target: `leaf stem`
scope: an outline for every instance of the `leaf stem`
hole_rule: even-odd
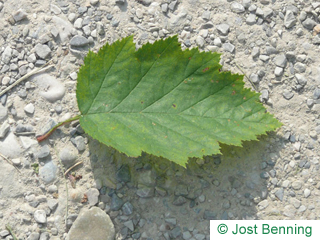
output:
[[[80,119],[81,115],[77,115],[77,116],[71,118],[59,123],[53,127],[46,133],[42,135],[36,137],[37,141],[40,142],[44,140],[50,136],[57,128],[70,122]]]

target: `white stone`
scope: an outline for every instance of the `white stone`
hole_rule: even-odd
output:
[[[34,218],[36,222],[41,223],[42,223],[42,224],[47,222],[47,218],[46,213],[44,210],[36,210],[34,213]]]
[[[28,114],[33,114],[35,110],[35,108],[33,104],[31,103],[30,103],[26,105],[24,109],[24,111]]]

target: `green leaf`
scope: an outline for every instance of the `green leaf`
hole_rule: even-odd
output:
[[[143,151],[156,156],[161,156],[184,166],[187,162],[189,157],[200,157],[220,153],[219,142],[230,145],[240,146],[243,140],[257,140],[256,136],[280,127],[281,123],[270,115],[259,101],[259,94],[244,88],[243,76],[226,72],[220,72],[221,67],[219,63],[220,55],[216,53],[200,52],[196,49],[182,51],[176,36],[146,44],[136,51],[132,36],[115,42],[111,45],[107,44],[96,54],[90,51],[84,60],[84,64],[79,70],[76,96],[81,114],[80,123],[85,132],[106,145],[111,146],[129,156],[136,157]]]

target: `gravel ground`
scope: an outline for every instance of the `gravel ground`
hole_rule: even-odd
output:
[[[320,219],[319,147],[320,119],[320,62],[319,58],[320,32],[320,2],[305,0],[245,0],[241,1],[219,0],[90,0],[84,1],[68,0],[37,1],[33,0],[9,0],[0,2],[0,90],[2,91],[29,72],[51,61],[53,67],[25,80],[0,97],[0,220],[0,239],[12,239],[5,225],[10,226],[18,239],[38,240],[75,239],[173,239],[196,240],[209,239],[209,219]],[[216,51],[222,53],[223,70],[246,74],[246,86],[261,92],[261,102],[284,124],[282,128],[254,142],[245,142],[243,148],[222,146],[223,155],[190,160],[186,170],[168,161],[145,154],[136,159],[129,158],[112,149],[100,144],[86,135],[77,122],[65,126],[55,132],[48,140],[38,143],[34,137],[44,132],[56,123],[78,114],[75,93],[77,72],[88,49],[97,50],[107,42],[111,43],[129,35],[133,35],[137,46],[177,34],[183,48],[197,47],[202,51]],[[76,163],[80,163],[68,174],[64,177],[64,171]]]

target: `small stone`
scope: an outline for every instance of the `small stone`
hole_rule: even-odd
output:
[[[260,81],[259,76],[257,74],[253,73],[250,75],[250,79],[253,84],[258,84]]]
[[[276,56],[273,60],[276,66],[284,68],[286,66],[287,62],[287,60],[285,54],[280,54]]]
[[[291,187],[295,190],[300,190],[302,186],[302,182],[300,181],[294,181],[291,186],[293,186]]]
[[[284,216],[292,218],[295,216],[296,210],[294,206],[290,204],[291,205],[287,205],[284,207],[283,214]]]
[[[153,197],[154,195],[154,188],[146,187],[141,187],[143,188],[139,188],[136,192],[137,195],[142,198],[146,198]]]
[[[117,172],[116,175],[116,179],[120,182],[125,182],[123,183],[130,182],[131,178],[131,176],[130,169],[128,165],[124,164],[124,166],[123,164]]]
[[[253,58],[255,58],[259,56],[260,54],[260,48],[258,47],[254,47],[252,50],[251,54]]]
[[[294,26],[295,25],[297,21],[295,16],[293,12],[289,10],[287,10],[286,13],[284,20],[284,24],[286,28],[290,28]]]
[[[276,77],[278,77],[282,76],[284,71],[283,72],[283,68],[279,67],[276,67],[274,73]]]
[[[42,179],[46,184],[51,182],[55,180],[56,178],[57,167],[52,161],[48,161],[50,162],[45,163],[45,165],[41,167],[40,166],[39,175],[40,179]]]
[[[27,104],[24,108],[24,110],[27,114],[31,114],[32,115],[34,113],[35,109],[34,105],[31,103]]]
[[[9,63],[11,59],[13,50],[12,49],[10,46],[7,46],[4,50],[2,54],[2,61],[7,64],[9,64]]]
[[[10,126],[8,122],[9,121],[5,121],[1,124],[0,129],[0,139],[6,138],[5,137],[10,130]]]
[[[88,39],[82,36],[76,35],[78,36],[74,36],[70,41],[70,45],[73,47],[82,47],[88,45],[89,43]]]
[[[86,193],[86,194],[88,198],[88,202],[90,206],[94,206],[99,202],[98,198],[100,193],[99,193],[98,189],[94,188],[90,188]]]
[[[130,202],[126,202],[122,207],[122,210],[125,216],[126,214],[127,216],[132,214],[133,212],[133,207],[131,203]]]
[[[36,210],[34,213],[34,217],[35,221],[42,224],[47,223],[47,219],[46,212],[43,210]]]
[[[120,198],[114,193],[111,197],[111,203],[110,208],[112,211],[116,211],[120,210],[124,203],[122,199]]]
[[[312,99],[307,99],[307,103],[306,101],[308,107],[311,108],[312,108],[314,104],[314,100]]]
[[[217,218],[217,214],[215,212],[207,210],[204,211],[204,216],[203,216],[205,220],[216,220]]]
[[[14,165],[16,166],[20,166],[21,162],[20,158],[15,158],[11,160]]]
[[[307,198],[311,195],[311,191],[309,189],[305,189],[304,192],[304,197]]]
[[[130,221],[127,221],[123,223],[125,227],[126,226],[129,230],[134,231],[134,225],[132,220],[128,220]]]
[[[78,239],[85,239],[84,236],[86,236],[90,239],[94,240],[96,239],[111,240],[115,239],[115,229],[113,224],[109,216],[104,211],[97,207],[93,207],[89,209],[82,209],[79,215],[72,225],[68,233],[67,239],[71,240]]]
[[[98,4],[99,2],[99,0],[90,0],[90,4],[94,6]]]
[[[10,232],[6,230],[2,230],[1,232],[0,230],[0,235],[3,239],[4,238],[10,234]]]
[[[313,29],[317,24],[315,21],[310,18],[308,18],[302,22],[302,25],[306,28],[310,30],[314,30]]]
[[[283,200],[284,194],[284,190],[285,189],[281,188],[279,189],[275,192],[275,196],[281,201]]]
[[[219,24],[221,25],[217,25],[217,29],[220,34],[225,36],[226,35],[229,33],[230,27],[228,24]]]
[[[233,2],[231,5],[231,10],[236,13],[243,13],[245,10],[244,6],[237,2]]]
[[[87,13],[87,7],[85,6],[80,6],[78,9],[78,13],[81,15],[85,13],[86,11]]]
[[[36,55],[33,53],[29,55],[27,59],[27,61],[31,63],[35,63],[37,59],[36,60]]]
[[[12,14],[12,16],[16,23],[17,22],[18,22],[22,20],[27,18],[27,13],[24,11],[26,10],[20,9],[19,10]]]
[[[206,21],[209,21],[211,17],[211,12],[209,11],[204,11],[201,17]]]
[[[306,71],[306,65],[300,62],[297,62],[297,64],[296,62],[294,66],[295,72],[299,73],[302,73]]]
[[[169,236],[172,238],[170,239],[177,239],[181,234],[181,228],[178,226],[174,228],[169,232]]]
[[[267,199],[264,200],[258,203],[258,206],[259,210],[262,210],[268,207],[269,205],[269,203]]]
[[[48,192],[51,193],[55,193],[59,190],[58,189],[56,185],[50,185],[48,188]]]
[[[251,13],[247,16],[246,21],[246,22],[248,25],[252,25],[256,23],[257,19],[256,15]]]
[[[295,74],[295,76],[297,80],[300,85],[305,86],[307,84],[307,80],[303,75],[299,74]]]
[[[77,136],[74,141],[77,148],[79,152],[80,152],[84,151],[86,147],[84,139],[82,136]]]
[[[180,206],[186,203],[187,202],[186,198],[182,196],[177,196],[179,197],[176,197],[174,201],[171,203],[176,206]]]
[[[54,199],[49,199],[47,202],[47,204],[51,211],[54,211],[58,205],[58,200]]]
[[[283,96],[286,100],[290,100],[294,95],[294,93],[292,93],[292,92],[288,90],[284,90],[282,96],[283,94]]]
[[[51,51],[51,49],[46,45],[45,45],[38,43],[35,47],[35,52],[41,59],[45,59],[50,55]]]
[[[74,23],[74,27],[78,29],[81,29],[82,28],[82,24],[83,20],[82,18],[77,18]]]
[[[268,55],[261,54],[260,56],[259,54],[259,59],[264,62],[268,61],[270,58]]]
[[[220,38],[218,37],[214,39],[214,45],[220,47],[222,46],[222,43]]]
[[[28,236],[27,240],[39,240],[40,234],[38,232],[34,232],[32,233]]]
[[[314,100],[316,100],[320,98],[320,88],[316,88],[314,91],[313,96]],[[1,121],[1,116],[0,119]]]
[[[8,112],[7,107],[5,107],[1,105],[0,106],[0,122],[1,122],[7,118]]]
[[[269,98],[269,93],[267,89],[263,89],[262,91],[261,89],[261,96],[260,96],[262,100],[262,101],[267,102]]]
[[[74,148],[65,147],[60,151],[59,156],[63,165],[67,168],[73,165],[77,158],[77,154]]]
[[[204,46],[205,42],[204,38],[200,36],[197,36],[196,38],[196,42],[199,47],[202,48]]]
[[[222,46],[223,49],[228,52],[233,53],[235,48],[235,46],[233,44],[229,43],[224,43]]]
[[[50,148],[47,144],[43,146],[42,146],[40,150],[37,155],[38,158],[41,159],[45,158],[50,155]]]

